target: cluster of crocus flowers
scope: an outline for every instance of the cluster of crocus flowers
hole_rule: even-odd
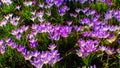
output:
[[[97,2],[103,2],[108,4],[109,5],[113,5],[113,2],[110,0],[63,0],[66,2],[78,2],[82,4],[83,4],[87,2],[87,3],[91,3],[96,1]]]
[[[97,50],[97,46],[98,48],[99,42],[97,40],[93,41],[94,40],[86,40],[86,41],[81,39],[79,41],[78,39],[79,48],[80,49],[76,50],[76,53],[78,56],[83,58],[88,56],[90,53],[98,51]]]
[[[63,5],[61,4],[65,1],[63,0],[46,0],[46,2],[49,6],[49,4],[55,5],[54,4],[58,7],[61,5]]]
[[[61,35],[61,37],[66,37],[64,38],[68,37],[68,36],[71,32],[72,31],[72,27],[70,26],[65,26],[55,25],[53,26],[52,24],[48,23],[43,23],[39,24],[33,24],[31,28],[32,28],[31,34],[29,35],[36,35],[38,33],[48,33],[50,39],[55,40],[59,40]]]
[[[107,10],[107,11],[104,15],[105,20],[112,19],[112,18],[116,18],[117,21],[120,21],[120,10],[112,10],[111,9]]]
[[[0,54],[4,54],[5,52],[5,45],[3,40],[0,40]]]
[[[82,25],[86,25],[88,29],[88,31],[86,31],[82,32],[82,35],[86,37],[90,37],[103,38],[108,38],[111,34],[115,34],[110,32],[112,32],[119,31],[120,29],[120,27],[116,25],[112,26],[114,25],[110,25],[107,23],[109,18],[110,20],[113,16],[114,18],[116,14],[114,12],[114,15],[112,10],[108,12],[106,12],[105,17],[105,19],[100,21],[99,19],[100,17],[99,13],[98,15],[94,14],[92,15],[95,15],[91,18],[84,18],[80,20],[80,24]],[[88,9],[87,10],[88,12]]]
[[[48,48],[50,50],[48,51],[43,51],[41,52],[37,50],[29,51],[29,49],[28,51],[26,47],[22,45],[18,45],[13,41],[9,38],[7,38],[6,40],[5,38],[6,44],[4,45],[11,47],[12,49],[16,49],[19,53],[23,55],[24,59],[30,61],[30,63],[36,67],[37,68],[43,68],[41,67],[45,64],[50,64],[52,66],[57,62],[61,60],[62,58],[61,59],[59,52],[58,54],[58,50],[56,50],[56,47],[58,47],[54,44],[50,44]],[[1,53],[4,53],[5,51],[3,47],[3,41],[0,41],[1,45],[2,45],[0,49]]]
[[[17,26],[19,23],[20,17],[16,16],[15,17],[13,13],[5,15],[4,14],[4,19],[1,21],[0,26],[5,26],[9,21],[10,23],[11,24],[15,26]]]
[[[15,36],[16,39],[20,40],[22,36],[23,32],[24,32],[28,30],[29,26],[26,26],[24,25],[22,26],[17,29],[12,30],[11,34]]]
[[[102,46],[99,46],[98,50],[104,52],[109,55],[114,55],[112,54],[116,53],[114,49],[115,48],[108,47],[110,46],[106,46],[100,45]],[[118,53],[118,48],[117,51]]]
[[[34,59],[30,61],[32,65],[33,65],[37,68],[42,68],[42,67],[44,64],[48,64],[52,66],[54,66],[55,63],[61,60],[60,55],[58,52],[59,51],[55,49],[56,47],[56,45],[54,44],[50,44],[48,49],[51,51],[43,51],[40,53],[35,57],[34,58]]]

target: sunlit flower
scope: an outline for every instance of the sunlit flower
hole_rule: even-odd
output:
[[[24,5],[26,6],[30,6],[34,3],[31,1],[27,2],[24,2]]]
[[[7,4],[8,5],[12,4],[12,1],[10,0],[1,0],[1,2]]]
[[[0,26],[2,26],[2,27],[6,25],[7,24],[7,20],[4,20],[0,21]]]

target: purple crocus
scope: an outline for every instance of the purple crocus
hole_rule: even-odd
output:
[[[39,7],[43,8],[45,6],[44,3],[41,3],[40,2]]]
[[[107,11],[104,16],[105,17],[105,21],[106,20],[113,18],[114,12],[113,10],[107,10]]]
[[[90,19],[88,18],[83,18],[82,20],[81,18],[80,24],[89,24],[90,23]]]
[[[59,55],[58,50],[53,50],[53,52],[52,50],[50,54],[51,58],[51,59],[49,63],[51,66],[54,66],[54,64],[62,59],[60,56],[60,53]]]
[[[86,14],[87,16],[92,15],[94,15],[96,12],[96,10],[88,10]]]
[[[25,54],[26,50],[26,47],[22,45],[20,45],[17,47],[17,51],[23,54]]]
[[[67,38],[65,37],[69,37],[67,36],[71,33],[72,27],[68,26],[62,26],[60,30],[60,34],[61,36]]]
[[[73,26],[75,31],[78,31],[76,32],[80,31],[81,28],[79,26],[75,25],[76,26]]]
[[[33,50],[35,51],[31,51],[33,52],[31,53],[33,57],[38,57],[40,54],[40,52],[36,50]]]
[[[66,25],[70,26],[72,23],[73,22],[69,20],[65,22],[68,24]]]
[[[78,15],[75,13],[70,13],[71,18],[72,17],[75,17],[75,19]]]
[[[14,36],[16,37],[15,38],[19,40],[21,39],[22,35],[23,34],[18,34]]]
[[[62,6],[62,2],[63,4],[64,0],[54,0],[54,3],[58,8],[61,4]]]
[[[108,46],[105,51],[108,55],[113,55],[115,52],[113,48],[111,48]]]
[[[60,35],[58,34],[53,33],[49,33],[49,38],[53,40],[59,40],[60,39]]]
[[[51,43],[48,48],[49,50],[53,51],[56,47],[56,45]]]
[[[103,51],[107,50],[106,49],[106,47],[102,45],[100,46],[99,46],[98,50]]]
[[[2,40],[0,40],[0,54],[4,54],[5,52],[5,48],[4,41]]]
[[[43,68],[41,67],[45,64],[40,60],[42,59],[34,58],[33,60],[29,60],[31,61],[29,62],[37,68]]]
[[[14,17],[10,19],[10,23],[15,26],[17,26],[19,22],[20,18],[21,17]]]
[[[60,15],[61,16],[65,15],[65,14],[70,8],[68,6],[64,5],[58,9],[58,11]]]
[[[87,68],[97,68],[96,65],[92,65]]]
[[[32,53],[29,51],[28,51],[23,55],[25,59],[26,60],[30,60],[32,57]]]
[[[38,18],[43,18],[44,12],[42,9],[41,11],[37,12],[36,15]]]
[[[83,4],[88,0],[79,0],[80,3]]]

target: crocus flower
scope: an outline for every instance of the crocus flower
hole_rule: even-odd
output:
[[[51,16],[51,11],[47,11],[46,15],[47,14],[49,16]]]
[[[80,8],[78,8],[74,10],[78,13],[82,10]]]
[[[32,0],[32,4],[36,4],[36,0]]]
[[[63,58],[60,58],[60,53],[59,55],[58,50],[53,50],[52,52],[51,50],[50,57],[51,55],[51,59],[49,63],[52,67],[56,62],[57,62],[61,60]]]
[[[68,26],[62,26],[60,30],[60,34],[61,36],[67,38],[65,37],[69,37],[67,36],[71,33],[72,27]]]
[[[1,2],[7,4],[8,5],[12,4],[12,1],[10,0],[1,0]]]
[[[82,20],[81,18],[80,24],[89,24],[90,23],[90,19],[88,18],[83,18]]]
[[[72,23],[73,22],[69,20],[65,22],[68,24],[66,25],[70,26]]]
[[[86,8],[82,9],[82,12],[85,13],[90,9],[88,7],[84,7]]]
[[[4,18],[8,21],[11,17],[12,19],[13,14],[6,14],[8,15],[4,15]]]
[[[99,46],[98,50],[103,51],[107,50],[106,49],[106,47],[102,45],[100,46]]]
[[[92,15],[93,15],[97,12],[94,10],[88,10],[86,14],[87,16]]]
[[[97,68],[96,65],[91,66],[93,65],[89,66],[88,68]]]
[[[34,58],[33,60],[29,60],[31,61],[29,62],[37,68],[43,68],[41,67],[45,64],[41,61],[41,59]]]
[[[27,51],[24,55],[25,60],[30,60],[32,57],[32,55],[30,51]]]
[[[70,8],[68,6],[64,5],[58,9],[58,11],[60,15],[61,16],[65,15],[65,14]]]
[[[17,47],[17,51],[24,54],[25,51],[26,53],[26,47],[22,45],[20,45]]]
[[[14,36],[16,37],[15,38],[19,40],[21,39],[22,35],[23,34],[18,34]]]
[[[30,6],[34,3],[31,1],[27,2],[24,2],[24,5],[26,6]]]
[[[80,3],[83,4],[88,0],[79,0]]]
[[[56,45],[54,44],[50,44],[48,48],[49,50],[53,51],[56,47]]]
[[[75,27],[74,25],[74,30],[76,30],[78,32],[81,28],[80,27],[76,25]]]
[[[71,17],[75,17],[76,19],[77,15],[76,13],[70,13],[70,15]]]
[[[36,15],[37,17],[42,18],[44,14],[44,11],[42,10],[36,13]]]
[[[45,6],[44,3],[41,3],[40,2],[39,7],[43,8]]]
[[[105,51],[108,55],[113,55],[115,52],[113,48],[107,47]]]
[[[120,48],[116,49],[116,51],[119,55],[120,53]]]
[[[49,33],[49,38],[53,40],[59,40],[60,39],[60,35],[53,33]]]
[[[120,13],[116,15],[115,18],[119,21],[120,21]]]
[[[17,26],[19,22],[20,18],[21,17],[14,17],[10,19],[10,23],[13,25]]]
[[[5,52],[5,46],[3,40],[0,40],[0,54],[4,54]]]
[[[27,31],[29,28],[29,26],[22,25],[20,28],[24,31]]]
[[[0,26],[2,26],[2,27],[6,25],[7,24],[7,20],[4,20],[0,21]]]
[[[107,20],[113,18],[114,12],[113,10],[108,10],[105,14],[104,16],[106,21]]]
[[[36,50],[32,51],[32,56],[34,57],[38,57],[40,54],[40,52]]]
[[[36,11],[32,11],[31,14],[35,16],[36,15]]]
[[[34,22],[34,21],[37,17],[36,16],[32,16],[30,19]]]
[[[113,4],[112,0],[105,0],[105,4],[106,3],[109,5],[113,5]]]
[[[55,1],[53,0],[46,0],[46,3],[50,4],[48,3],[53,3]]]
[[[17,5],[19,6],[16,6],[16,10],[20,10],[21,9],[21,5]]]
[[[55,0],[54,3],[58,8],[61,4],[62,4],[64,0]]]
[[[39,22],[41,22],[41,23],[45,21],[45,19],[43,18],[38,18]]]

